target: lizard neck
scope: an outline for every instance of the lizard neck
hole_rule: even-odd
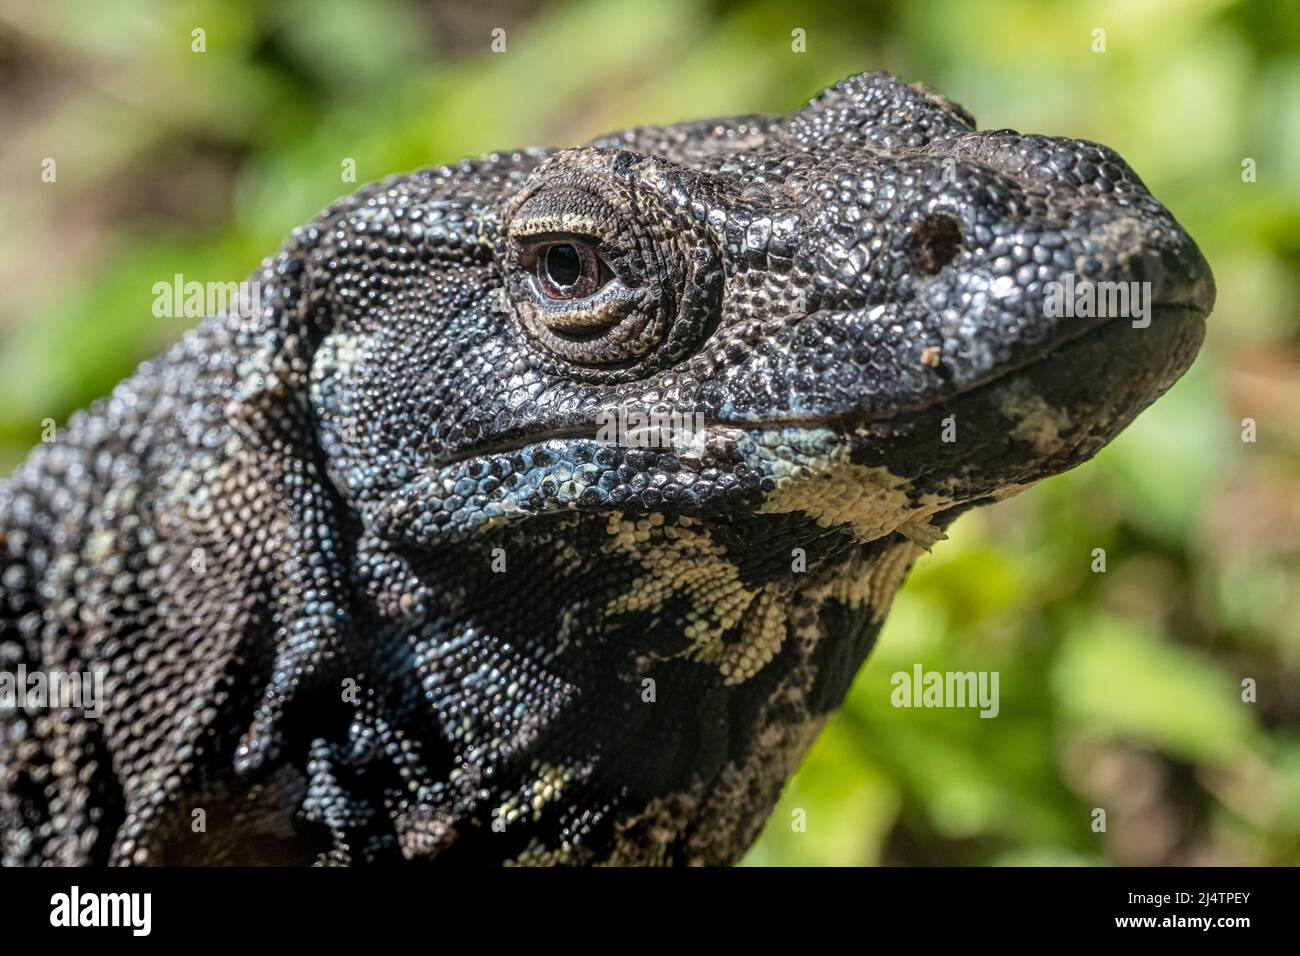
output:
[[[473,818],[487,833],[537,832],[537,822],[554,819],[553,840],[511,846],[507,838],[491,845],[522,862],[605,859],[623,862],[728,862],[743,853],[830,712],[837,707],[873,642],[886,609],[918,547],[900,535],[862,545],[850,535],[782,514],[727,521],[680,516],[573,515],[542,518],[458,544],[446,553],[409,554],[373,540],[358,549],[363,562],[405,567],[404,588],[366,596],[381,622],[372,655],[391,723],[407,724],[409,737],[428,741],[429,786],[442,827],[463,827]],[[598,809],[580,821],[564,818],[568,799]],[[477,843],[461,834],[452,852],[472,853]]]

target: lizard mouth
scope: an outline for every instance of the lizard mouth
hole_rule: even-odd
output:
[[[1135,327],[1128,318],[1108,318],[1086,325],[1019,362],[1000,367],[987,376],[952,391],[871,415],[871,423],[865,423],[863,414],[854,411],[809,415],[730,417],[705,416],[701,423],[708,436],[730,441],[739,434],[757,429],[818,428],[857,430],[874,425],[874,431],[888,431],[912,417],[939,409],[948,409],[971,393],[1019,377],[1037,377],[1036,371],[1051,366],[1053,373],[1091,381],[1095,388],[1103,389],[1108,367],[1122,368],[1125,375],[1167,377],[1166,388],[1188,368],[1204,335],[1205,308],[1180,302],[1152,305],[1149,324]],[[431,462],[430,471],[446,469],[473,459],[512,455],[547,443],[596,439],[601,427],[596,417],[582,422],[553,426],[523,434],[510,434],[454,451]],[[1132,340],[1127,345],[1120,340],[1131,332]],[[1089,344],[1102,345],[1104,349],[1090,348]],[[1114,349],[1114,355],[1099,354]]]
[[[427,547],[517,519],[560,511],[645,513],[668,510],[701,515],[757,511],[789,470],[772,467],[790,452],[812,472],[831,460],[883,471],[910,484],[911,493],[957,503],[1000,494],[1009,487],[1025,486],[1086,461],[1176,381],[1194,359],[1204,334],[1203,312],[1187,306],[1154,308],[1150,326],[1134,329],[1128,321],[1106,320],[1028,360],[938,401],[867,419],[846,416],[710,422],[698,458],[671,448],[634,448],[599,442],[593,427],[554,430],[488,446],[481,444],[464,456],[427,469],[368,509],[373,528],[383,537]],[[942,436],[949,422],[957,422],[957,441]]]

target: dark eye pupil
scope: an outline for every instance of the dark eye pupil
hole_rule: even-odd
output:
[[[557,287],[568,287],[574,285],[582,275],[582,260],[576,248],[568,243],[557,243],[548,248],[545,258],[546,277]]]

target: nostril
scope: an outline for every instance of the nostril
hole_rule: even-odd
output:
[[[951,216],[943,214],[933,214],[914,222],[906,242],[909,254],[917,271],[926,276],[935,275],[954,259],[961,250],[962,240],[958,222]]]

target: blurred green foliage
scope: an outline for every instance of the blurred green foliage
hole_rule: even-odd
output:
[[[185,322],[152,316],[152,285],[179,273],[197,281],[241,279],[299,223],[352,186],[340,180],[343,160],[355,159],[359,181],[517,144],[570,144],[614,127],[730,113],[786,111],[848,73],[885,67],[926,83],[966,105],[983,125],[1096,139],[1119,150],[1204,247],[1221,290],[1206,349],[1192,372],[1090,465],[958,522],[951,539],[919,562],[841,713],[830,722],[748,859],[752,863],[1300,863],[1300,269],[1300,22],[1293,3],[1210,0],[819,3],[486,0],[480,3],[207,0],[59,1],[0,10],[0,220],[0,454],[0,469],[9,470],[38,438],[43,418],[62,422],[180,334]],[[972,710],[893,709],[890,676],[919,662],[928,670],[999,670],[1002,712],[988,721]],[[1258,702],[1241,702],[1241,679],[1257,681]],[[1257,421],[1258,442],[1240,440],[1244,417]],[[1107,809],[1107,832],[1092,831],[1092,808]],[[40,180],[44,158],[57,160],[57,183]],[[1106,549],[1107,572],[1092,573],[1093,549]],[[506,29],[506,52],[489,50],[495,27]],[[206,30],[206,53],[190,51],[194,28]],[[806,30],[806,53],[791,51],[793,29]],[[1244,160],[1255,160],[1256,182],[1242,181]]]

